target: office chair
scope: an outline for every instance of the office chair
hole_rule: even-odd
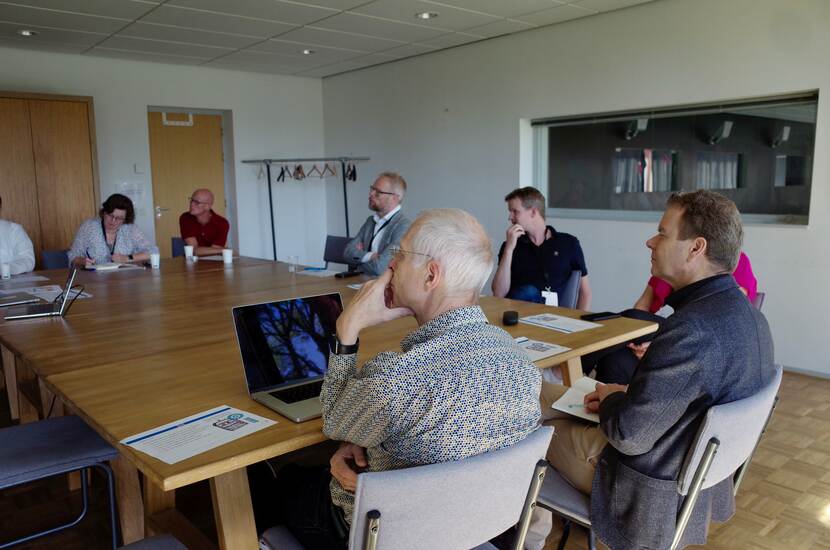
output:
[[[184,248],[185,244],[183,239],[180,237],[171,237],[171,243],[172,257],[177,257],[185,255]]]
[[[329,262],[350,265],[350,262],[345,259],[343,255],[344,249],[351,239],[347,237],[343,237],[331,235],[327,235],[325,246],[324,255],[325,266],[327,270]]]
[[[580,271],[576,270],[571,272],[571,273],[562,293],[562,295],[558,297],[558,303],[559,307],[570,308],[572,309],[576,308],[578,301],[580,284],[582,275]]]
[[[65,250],[45,250],[41,251],[41,269],[61,269],[69,267],[68,250],[64,249]]]

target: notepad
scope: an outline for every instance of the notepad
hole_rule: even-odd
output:
[[[559,411],[587,420],[597,423],[599,423],[599,414],[586,411],[584,404],[584,397],[596,390],[597,381],[588,377],[581,377],[570,387],[562,397],[552,404],[552,408]]]
[[[119,268],[123,264],[116,262],[107,262],[103,263],[99,263],[85,266],[85,269],[93,271],[109,271],[114,270]]]
[[[569,348],[555,344],[536,340],[532,340],[522,336],[514,339],[520,348],[527,353],[532,361],[536,361],[562,353],[571,350]]]
[[[526,317],[522,317],[518,320],[523,323],[531,324],[565,333],[572,333],[595,328],[603,326],[599,324],[557,315],[545,313]]]

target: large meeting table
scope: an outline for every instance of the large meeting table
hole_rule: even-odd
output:
[[[175,509],[175,489],[209,479],[220,548],[253,549],[258,547],[245,466],[325,441],[320,418],[297,424],[249,399],[230,309],[237,306],[340,291],[346,305],[356,292],[346,285],[363,282],[362,277],[346,279],[324,278],[290,272],[286,264],[250,258],[236,258],[231,266],[205,259],[193,264],[180,257],[162,261],[161,269],[124,270],[102,273],[80,272],[76,280],[92,297],[76,300],[65,317],[0,322],[0,341],[6,385],[12,410],[17,407],[22,422],[44,417],[57,401],[69,413],[77,414],[119,450],[121,456],[114,463],[119,514],[125,543],[159,532],[170,532],[199,546],[213,545]],[[221,405],[235,407],[276,421],[275,425],[172,465],[118,443],[122,439]],[[656,331],[656,324],[625,318],[602,321],[599,328],[567,334],[523,323],[505,328],[510,334],[554,343],[571,349],[537,363],[542,368],[561,365],[566,384],[581,375],[580,356]],[[403,337],[417,326],[411,317],[368,329],[361,334],[360,363],[383,350],[397,350]],[[491,322],[500,326],[504,310],[516,310],[522,316],[545,312],[577,318],[581,311],[483,296],[480,303]],[[67,270],[41,272],[54,284],[62,284]]]

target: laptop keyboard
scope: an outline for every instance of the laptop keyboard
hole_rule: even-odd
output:
[[[287,403],[293,403],[316,397],[320,394],[323,382],[323,379],[312,383],[296,386],[268,393],[270,395]]]

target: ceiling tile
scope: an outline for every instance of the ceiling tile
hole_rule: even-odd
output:
[[[108,39],[100,45],[103,48],[124,50],[148,53],[157,53],[209,59],[222,55],[231,51],[230,49],[177,42],[162,41],[118,36],[115,36]]]
[[[653,0],[580,0],[576,1],[570,1],[571,4],[588,9],[599,11],[610,11],[648,2]]]
[[[95,44],[106,38],[107,34],[83,32],[34,26],[29,25],[25,28],[39,32],[36,37],[22,37],[17,33],[21,29],[21,25],[10,23],[0,23],[0,36],[8,39],[21,40],[20,47],[26,47],[26,43],[35,46],[39,43],[54,43],[66,45],[75,45],[82,46],[86,48]]]
[[[241,50],[222,56],[221,58],[213,60],[212,64],[219,62],[223,64],[237,62],[247,64],[270,66],[276,66],[300,70],[304,68],[310,68],[326,64],[323,62],[315,61],[312,56],[293,56],[247,50]]]
[[[0,21],[57,28],[110,34],[125,26],[129,22],[125,20],[68,13],[6,4],[0,4]]]
[[[445,33],[440,30],[417,25],[351,13],[343,13],[317,23],[315,27],[342,31],[405,42],[417,42],[428,39]]]
[[[390,61],[394,61],[396,59],[380,54],[371,54],[369,55],[338,63],[295,73],[298,76],[307,76],[322,77],[371,66]]]
[[[442,48],[448,48],[481,40],[485,37],[469,34],[455,32],[457,33],[450,33],[427,40],[418,42],[421,44]]]
[[[260,19],[264,19],[297,25],[307,24],[337,13],[337,10],[332,9],[276,0],[169,0],[168,5],[189,7],[197,9]]]
[[[518,15],[553,7],[563,4],[566,0],[478,0],[424,0],[424,3],[433,4],[439,7],[436,11],[439,11],[441,6],[445,5],[472,10],[500,17],[511,17]]]
[[[126,19],[135,19],[154,8],[159,2],[155,0],[11,0],[9,3],[34,7],[63,11]]]
[[[143,21],[211,31],[224,32],[263,38],[268,38],[296,28],[296,26],[283,23],[241,17],[163,5],[141,19]]]
[[[554,8],[540,11],[519,16],[515,19],[541,26],[553,24],[592,15],[596,13],[595,11],[571,5],[565,5]]]
[[[535,27],[535,25],[526,22],[509,19],[505,19],[498,22],[478,27],[475,27],[465,30],[473,34],[481,35],[490,38],[515,32],[520,32]]]
[[[330,8],[338,10],[348,10],[360,5],[368,3],[373,0],[307,0],[302,3],[304,3],[317,6]]]
[[[315,51],[310,57],[316,61],[318,65],[328,64],[358,57],[366,54],[367,52],[343,49],[328,48],[311,44],[280,40],[269,40],[252,45],[248,50],[295,56],[301,55],[302,50],[307,49]]]
[[[390,56],[396,58],[403,58],[432,52],[437,50],[437,48],[419,44],[412,43],[379,52],[386,56]]]
[[[0,47],[3,47],[32,50],[80,54],[90,46],[74,43],[55,42],[47,41],[32,42],[22,37],[9,37],[4,34],[0,36]]]
[[[116,36],[123,36],[182,42],[237,49],[249,46],[261,40],[257,37],[247,37],[224,33],[218,33],[200,30],[187,29],[179,27],[141,22],[137,22],[116,34]]]
[[[371,3],[352,10],[352,13],[357,13],[379,17],[432,28],[448,30],[459,30],[498,21],[499,17],[448,6],[439,7],[434,4],[430,4],[421,0],[378,0]],[[439,14],[436,18],[428,20],[418,20],[414,14],[422,12],[435,12]]]
[[[97,47],[87,52],[91,55],[102,57],[107,57],[121,59],[128,59],[151,62],[190,65],[199,65],[206,60],[200,57],[192,57],[177,55],[157,53],[152,53],[114,49]]]
[[[370,52],[379,51],[404,44],[404,42],[338,31],[309,27],[302,27],[279,36],[279,40],[287,40],[335,48],[340,48]]]

